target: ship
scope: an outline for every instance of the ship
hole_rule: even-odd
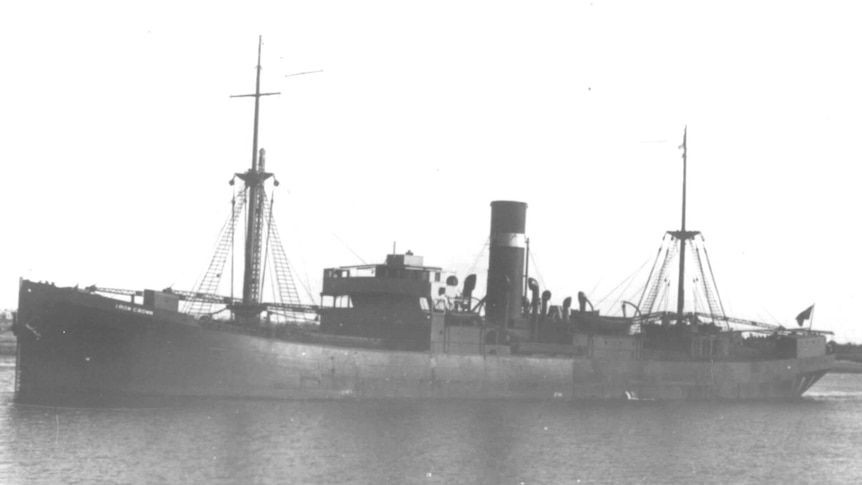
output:
[[[241,181],[209,267],[195,290],[128,290],[100,287],[67,287],[20,279],[18,308],[13,325],[16,341],[15,393],[19,400],[50,400],[71,396],[109,397],[114,396],[268,399],[534,399],[589,400],[725,400],[799,398],[833,366],[834,356],[827,352],[826,333],[802,326],[811,315],[800,314],[798,329],[726,316],[705,253],[699,250],[700,233],[686,229],[685,135],[683,145],[683,205],[681,229],[668,232],[638,303],[623,302],[623,315],[601,315],[584,292],[551,305],[551,292],[529,276],[529,241],[526,235],[526,202],[502,200],[491,202],[485,294],[476,296],[478,275],[468,274],[463,280],[411,252],[391,252],[382,263],[324,268],[319,303],[302,303],[273,220],[267,184],[278,184],[273,174],[266,171],[265,151],[258,148],[259,102],[267,94],[260,91],[261,44],[259,40],[256,85],[254,97],[254,131],[251,167],[230,181]],[[687,253],[700,273],[701,311],[684,309]],[[673,267],[670,261],[678,261],[677,309],[659,309]],[[233,296],[234,239],[242,239],[242,295]],[[226,273],[231,275],[230,296],[217,291]],[[271,280],[273,302],[264,301],[266,273]]]

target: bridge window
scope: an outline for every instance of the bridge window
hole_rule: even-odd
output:
[[[334,307],[339,308],[352,308],[353,306],[352,301],[349,295],[341,295],[334,297]]]

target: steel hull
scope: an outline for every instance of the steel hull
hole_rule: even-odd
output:
[[[201,326],[196,320],[177,313],[152,310],[67,288],[23,282],[16,331],[18,342],[16,391],[20,397],[74,393],[79,394],[284,399],[403,398],[432,399],[609,399],[758,399],[799,397],[832,367],[833,355],[794,359],[747,361],[684,361],[637,359],[433,354],[429,352],[402,352],[301,344]]]

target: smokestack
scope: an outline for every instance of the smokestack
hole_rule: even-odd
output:
[[[486,299],[486,319],[493,324],[506,327],[508,321],[521,318],[526,241],[525,232],[525,224],[527,204],[522,202],[506,201],[493,201],[491,205],[491,222],[488,275]]]

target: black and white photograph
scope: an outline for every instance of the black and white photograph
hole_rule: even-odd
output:
[[[394,1],[82,2],[7,2],[0,12],[0,484],[857,484],[862,480],[862,326],[853,315],[859,306],[862,133],[861,5],[850,1]]]

